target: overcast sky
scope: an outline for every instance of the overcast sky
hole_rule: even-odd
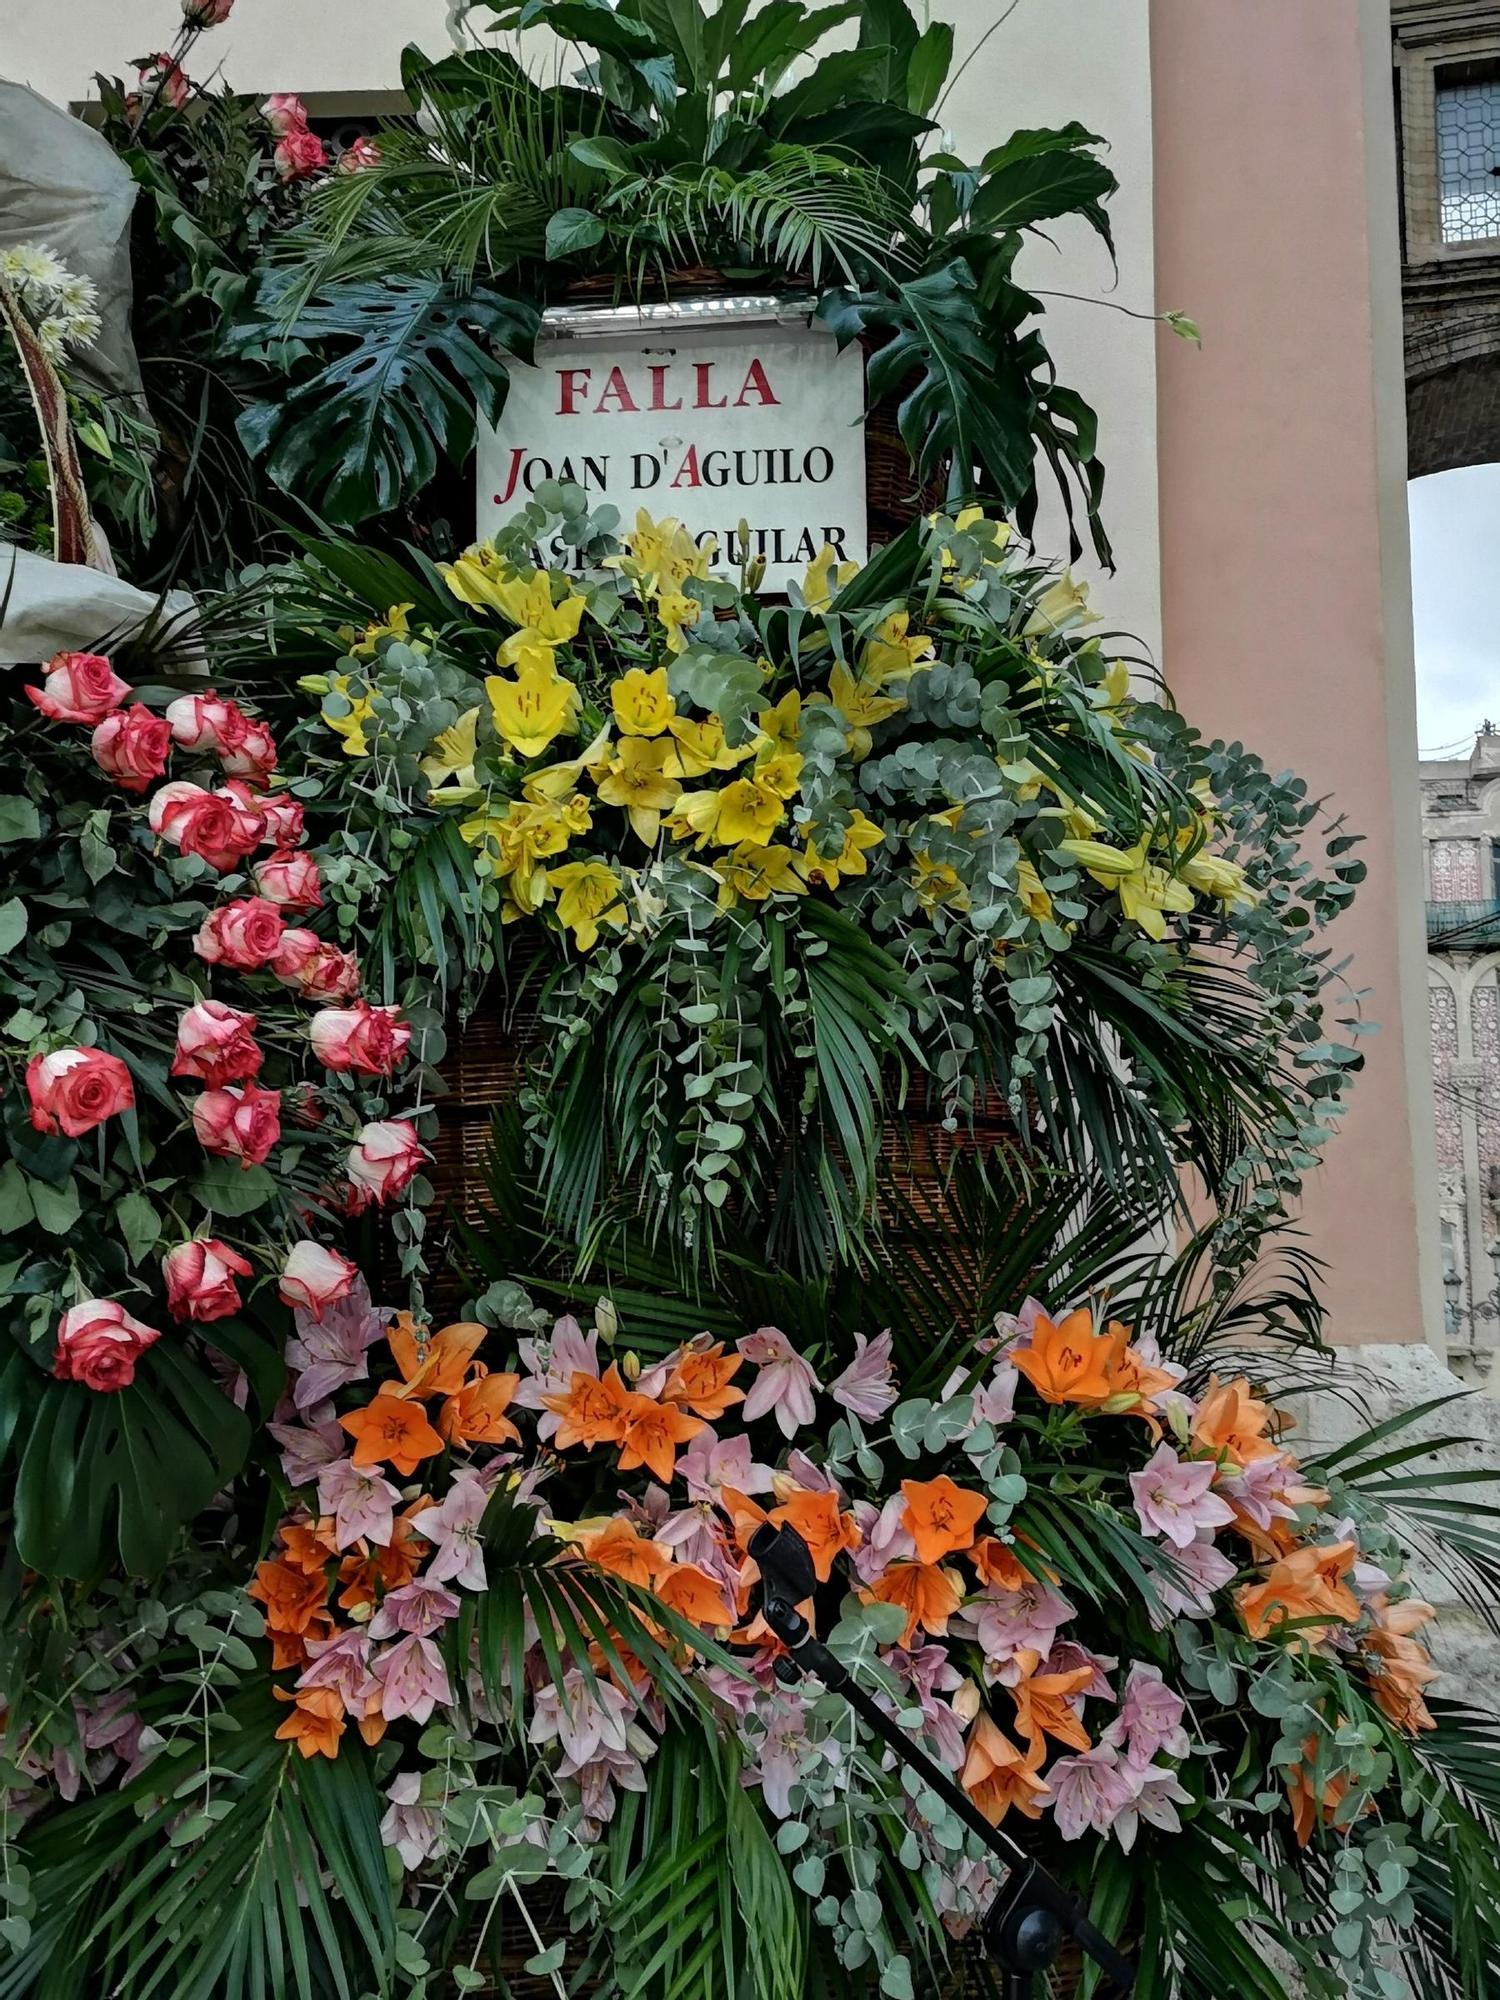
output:
[[[1485,716],[1500,723],[1500,464],[1486,464],[1427,476],[1409,483],[1418,710],[1418,741],[1424,755],[1467,748]]]

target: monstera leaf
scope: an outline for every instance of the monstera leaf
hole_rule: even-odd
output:
[[[352,526],[396,507],[430,483],[442,457],[461,464],[474,445],[477,410],[492,422],[499,416],[508,390],[509,372],[501,350],[529,361],[539,321],[534,308],[481,286],[465,287],[446,277],[390,278],[377,281],[353,280],[328,286],[277,328],[269,342],[265,325],[243,330],[236,344],[285,355],[332,349],[334,356],[277,400],[252,404],[240,418],[240,436],[251,456],[260,458],[274,481],[337,525]],[[275,291],[262,299],[262,310],[275,314]]]
[[[252,1433],[251,1420],[189,1359],[165,1340],[141,1358],[134,1384],[119,1393],[96,1393],[81,1385],[40,1379],[32,1361],[16,1349],[0,1375],[0,1404],[14,1414],[31,1397],[14,1494],[15,1547],[22,1563],[51,1577],[84,1578],[119,1561],[134,1576],[151,1577],[163,1569],[180,1528],[203,1508],[244,1464]]]

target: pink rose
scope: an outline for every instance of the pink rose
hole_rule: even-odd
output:
[[[167,1291],[168,1310],[178,1319],[207,1323],[231,1316],[241,1309],[242,1302],[234,1278],[250,1276],[252,1269],[250,1262],[217,1239],[205,1237],[178,1244],[163,1257],[162,1268]]]
[[[237,742],[220,746],[221,767],[228,776],[240,778],[255,778],[264,782],[276,767],[278,753],[275,741],[267,725],[258,719],[245,718]]]
[[[97,724],[120,705],[132,689],[114,674],[108,659],[91,653],[58,653],[48,664],[42,689],[27,686],[24,692],[46,717],[56,721]]]
[[[371,1203],[382,1204],[400,1194],[418,1174],[425,1154],[415,1127],[408,1119],[373,1122],[362,1127],[346,1158],[352,1190],[351,1206],[356,1212]]]
[[[266,840],[277,850],[298,848],[305,840],[305,809],[302,803],[279,794],[265,796],[257,801],[258,807],[266,822]]]
[[[235,0],[182,0],[182,12],[187,25],[197,28],[205,28],[222,24],[230,17]]]
[[[248,720],[236,702],[210,691],[181,696],[169,704],[164,712],[176,744],[185,751],[217,753],[237,742]]]
[[[247,857],[260,842],[264,831],[264,819],[227,791],[210,792],[188,781],[175,781],[163,786],[153,795],[147,812],[151,831],[186,854],[198,856],[219,872],[227,872]]]
[[[166,52],[160,52],[135,66],[143,84],[152,88],[156,97],[174,108],[181,108],[187,101],[190,91],[189,80],[179,64]]]
[[[117,1301],[89,1300],[77,1304],[62,1315],[58,1326],[54,1373],[58,1379],[80,1382],[92,1390],[107,1393],[123,1390],[133,1382],[137,1358],[160,1338],[159,1331],[132,1318]]]
[[[399,1009],[393,1006],[373,1006],[361,999],[348,1009],[323,1009],[314,1015],[309,1025],[309,1037],[315,1054],[327,1069],[371,1075],[390,1075],[406,1055],[411,1038],[411,1027],[399,1020]]]
[[[337,170],[342,173],[352,173],[377,165],[381,157],[379,146],[367,136],[361,135],[344,148],[337,161]]]
[[[205,1150],[214,1156],[239,1159],[243,1168],[262,1164],[280,1138],[280,1092],[249,1083],[205,1091],[192,1105],[192,1121],[195,1133]]]
[[[304,996],[314,999],[349,998],[358,988],[359,972],[356,958],[305,929],[289,929],[284,934],[281,946],[271,964],[272,971],[282,983],[297,988]]]
[[[327,165],[327,153],[321,140],[308,129],[289,130],[279,138],[273,152],[273,161],[277,174],[285,184],[315,174]]]
[[[131,1075],[121,1059],[96,1048],[72,1048],[30,1058],[25,1077],[32,1126],[40,1132],[77,1138],[135,1104]]]
[[[194,1004],[180,1017],[171,1075],[194,1077],[215,1088],[256,1076],[263,1061],[262,1051],[254,1039],[257,1017],[210,998]]]
[[[141,793],[165,771],[170,751],[171,732],[169,723],[137,703],[111,713],[96,725],[91,741],[92,754],[99,768],[130,792]]]
[[[273,93],[262,103],[260,110],[273,132],[280,136],[306,127],[307,113],[302,100],[293,93]]]
[[[349,1296],[358,1276],[357,1267],[346,1257],[312,1240],[304,1239],[293,1246],[286,1259],[277,1293],[284,1304],[307,1311],[314,1319],[321,1319],[328,1307]]]
[[[285,922],[277,907],[260,896],[236,900],[211,912],[195,937],[194,950],[203,961],[245,971],[260,969],[275,960],[285,937]]]
[[[294,911],[304,911],[323,906],[319,868],[314,857],[304,850],[278,851],[269,859],[255,864],[254,872],[259,894],[279,906]]]

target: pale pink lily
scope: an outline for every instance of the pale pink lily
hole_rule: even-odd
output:
[[[1152,1763],[1158,1754],[1178,1759],[1189,1754],[1190,1740],[1184,1724],[1186,1705],[1182,1697],[1167,1685],[1157,1667],[1139,1661],[1132,1666],[1122,1694],[1119,1712],[1100,1740],[1124,1751],[1126,1763],[1142,1768]]]
[[[478,1532],[490,1495],[478,1478],[461,1469],[441,1505],[427,1509],[413,1519],[414,1529],[436,1545],[425,1575],[435,1583],[455,1582],[462,1589],[480,1590],[486,1587],[484,1556]]]
[[[828,1394],[844,1408],[864,1422],[875,1422],[897,1401],[897,1392],[892,1383],[892,1338],[888,1329],[869,1340],[858,1332],[854,1333],[855,1355],[849,1364],[828,1386]]]
[[[1082,1755],[1060,1758],[1047,1770],[1047,1781],[1053,1792],[1053,1813],[1058,1832],[1064,1840],[1076,1840],[1089,1830],[1104,1836],[1133,1805],[1136,1789],[1130,1776],[1121,1767],[1116,1750],[1104,1744]]]
[[[378,1472],[354,1467],[351,1459],[340,1459],[318,1473],[318,1496],[320,1513],[333,1515],[335,1543],[341,1550],[363,1539],[382,1547],[389,1546],[393,1534],[394,1508],[400,1497],[398,1489]]]
[[[438,1702],[449,1703],[453,1696],[442,1657],[431,1640],[413,1633],[377,1655],[372,1662],[372,1671],[380,1687],[380,1711],[388,1722],[408,1715],[419,1724],[427,1722]]]
[[[1236,1573],[1236,1565],[1213,1546],[1212,1531],[1204,1531],[1189,1547],[1172,1551],[1172,1570],[1154,1576],[1153,1581],[1161,1607],[1150,1614],[1153,1625],[1160,1630],[1176,1615],[1195,1618],[1212,1614],[1214,1594],[1232,1580]]]
[[[431,1857],[438,1845],[441,1834],[441,1816],[437,1808],[421,1803],[421,1778],[416,1772],[398,1773],[385,1793],[390,1804],[380,1823],[381,1843],[396,1850],[404,1867],[411,1871]]]
[[[790,1439],[800,1427],[812,1424],[815,1414],[814,1394],[821,1386],[810,1365],[779,1329],[763,1327],[737,1341],[737,1350],[759,1370],[742,1408],[742,1417],[747,1423],[772,1412],[783,1435]]]
[[[366,1631],[353,1627],[330,1639],[305,1641],[310,1662],[299,1675],[297,1688],[331,1687],[338,1692],[348,1715],[361,1718],[366,1714],[368,1698],[378,1691],[378,1684],[369,1670],[370,1638]]]
[[[392,1638],[400,1633],[429,1637],[459,1613],[459,1598],[431,1577],[420,1576],[386,1594],[367,1629],[370,1638],[377,1640]]]
[[[911,1561],[916,1557],[915,1543],[904,1524],[908,1510],[904,1495],[893,1494],[878,1510],[870,1501],[856,1500],[852,1509],[861,1537],[860,1547],[854,1552],[853,1565],[860,1580],[867,1584],[876,1582],[893,1563]]]
[[[315,1424],[270,1422],[268,1431],[281,1447],[281,1461],[286,1478],[293,1487],[309,1484],[325,1469],[344,1458],[348,1439],[333,1419]]]
[[[559,1415],[545,1407],[546,1396],[568,1394],[574,1373],[583,1373],[599,1379],[601,1372],[597,1350],[598,1332],[584,1334],[576,1319],[568,1315],[557,1320],[547,1341],[524,1339],[517,1343],[523,1377],[512,1401],[519,1406],[541,1412],[536,1426],[539,1439],[551,1439],[562,1421]]]
[[[292,1397],[297,1410],[304,1411],[353,1381],[366,1379],[368,1372],[367,1351],[381,1334],[390,1314],[372,1308],[366,1284],[360,1278],[347,1298],[330,1303],[319,1318],[300,1306],[294,1313],[297,1335],[286,1344],[286,1361],[295,1374]]]
[[[1130,1852],[1142,1820],[1162,1831],[1173,1833],[1181,1831],[1176,1805],[1191,1803],[1191,1794],[1181,1786],[1175,1772],[1165,1767],[1128,1765],[1123,1768],[1132,1788],[1131,1802],[1115,1819],[1112,1830],[1122,1849]]]
[[[1224,1499],[1210,1490],[1217,1468],[1214,1459],[1183,1460],[1163,1441],[1143,1468],[1128,1475],[1142,1533],[1164,1538],[1179,1550],[1192,1546],[1201,1533],[1233,1522],[1233,1510]]]
[[[749,1438],[743,1432],[725,1440],[718,1440],[710,1427],[706,1426],[691,1441],[677,1463],[677,1476],[684,1480],[690,1498],[697,1502],[717,1504],[726,1486],[750,1495],[772,1491],[771,1468],[753,1462]]]
[[[1059,1628],[1074,1616],[1072,1607],[1045,1585],[1032,1581],[1015,1590],[997,1586],[988,1587],[966,1606],[963,1616],[971,1624],[985,1657],[988,1676],[1002,1679],[1020,1654],[1029,1652],[1045,1658],[1052,1648]]]

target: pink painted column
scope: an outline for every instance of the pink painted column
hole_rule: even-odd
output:
[[[1331,1332],[1342,1341],[1418,1341],[1439,1336],[1440,1320],[1404,486],[1404,414],[1388,27],[1384,0],[1151,0],[1157,303],[1189,312],[1203,327],[1202,351],[1164,335],[1157,360],[1164,668],[1186,712],[1206,733],[1242,738],[1274,768],[1292,766],[1365,834],[1369,878],[1333,939],[1376,1022],[1349,1113],[1304,1203],[1305,1240],[1326,1265]]]

